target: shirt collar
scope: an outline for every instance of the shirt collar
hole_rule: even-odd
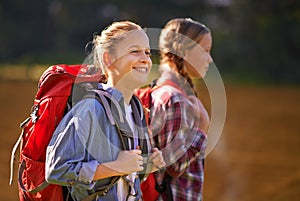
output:
[[[98,89],[102,89],[108,92],[109,93],[119,102],[122,100],[124,103],[123,99],[124,100],[123,94],[115,88],[113,87],[108,86],[108,85],[103,83],[99,83],[98,85]],[[123,104],[122,105],[123,107]]]
[[[184,91],[188,95],[195,95],[193,89],[184,77],[177,72],[171,69],[168,65],[165,64],[160,66],[161,75],[162,76],[158,79],[157,84],[162,84],[168,80],[172,81],[174,83],[178,86],[180,90]]]

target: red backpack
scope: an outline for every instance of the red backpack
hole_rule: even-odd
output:
[[[160,86],[156,85],[156,81],[155,79],[152,83],[146,86],[140,88],[135,91],[135,95],[139,98],[143,106],[147,124],[148,126],[150,123],[150,109],[152,105],[152,100],[151,93]],[[156,189],[156,181],[154,173],[150,173],[146,179],[142,182],[141,181],[140,187],[142,192],[143,200],[146,201],[156,201],[160,194]]]
[[[170,184],[172,177],[167,174],[166,173],[161,184],[157,184],[155,176],[155,172],[149,174],[147,178],[142,182],[141,183],[140,187],[143,195],[143,200],[146,201],[156,201],[161,194],[163,198],[163,199],[172,201],[173,200],[172,193],[170,188]],[[135,94],[140,100],[143,106],[145,115],[146,117],[147,125],[151,124],[150,123],[150,110],[152,106],[152,92],[157,89],[165,85],[167,85],[178,91],[179,93],[185,95],[183,96],[188,96],[182,92],[178,90],[179,86],[175,83],[169,80],[166,81],[157,85],[155,80],[153,80],[151,84],[148,85],[136,90]],[[158,139],[154,139],[155,142]]]
[[[10,184],[12,184],[13,170],[13,160],[17,149],[20,144],[20,154],[19,179],[19,197],[21,201],[35,200],[52,201],[63,201],[64,198],[61,186],[47,183],[45,180],[45,167],[46,149],[49,142],[55,129],[67,110],[66,107],[70,101],[71,94],[74,84],[87,82],[97,84],[103,76],[93,67],[85,65],[69,65],[63,64],[51,66],[44,72],[39,81],[38,86],[38,91],[35,97],[34,102],[30,116],[22,123],[20,125],[22,132],[12,151],[11,167]]]

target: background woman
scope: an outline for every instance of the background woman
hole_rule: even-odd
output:
[[[158,147],[162,152],[167,167],[165,171],[156,172],[155,177],[162,193],[158,200],[202,200],[202,195],[204,176],[204,154],[206,146],[206,134],[209,124],[209,115],[201,102],[197,97],[191,77],[202,78],[205,76],[211,62],[213,61],[210,52],[212,45],[212,39],[210,31],[207,27],[202,24],[191,19],[173,19],[166,24],[161,33],[159,41],[160,54],[161,58],[160,67],[161,75],[157,82],[157,87],[152,93],[152,98],[150,118],[150,128],[152,132],[151,136],[153,145]]]

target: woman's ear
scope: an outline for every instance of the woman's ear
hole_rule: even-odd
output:
[[[109,68],[112,64],[112,60],[111,56],[108,52],[104,52],[103,55],[103,61],[106,68]]]

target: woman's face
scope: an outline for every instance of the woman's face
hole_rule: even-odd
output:
[[[212,45],[212,38],[210,33],[206,33],[203,37],[201,41],[196,45],[193,48],[186,50],[184,60],[185,58],[185,65],[188,72],[191,77],[200,78],[204,78],[209,67],[209,64],[213,62],[213,60],[210,54],[210,52]]]
[[[152,63],[150,56],[150,49],[148,36],[146,34],[143,30],[135,30],[127,33],[123,39],[116,45],[116,50],[114,55],[112,55],[113,63],[110,67],[114,72],[114,79],[119,82],[115,84],[124,84],[129,87],[132,88],[138,87],[146,83],[148,75],[151,69]]]

